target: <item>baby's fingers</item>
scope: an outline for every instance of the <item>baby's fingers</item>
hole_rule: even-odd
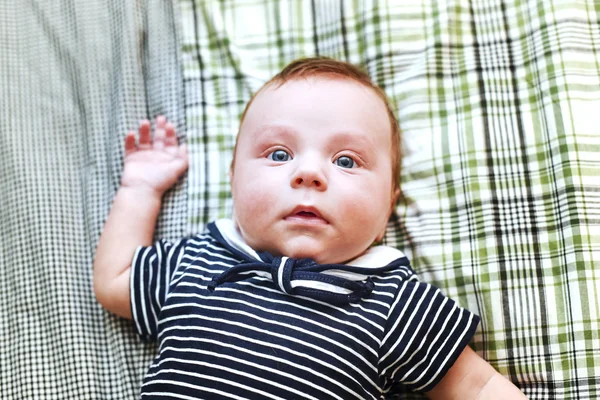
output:
[[[152,148],[151,131],[150,122],[147,120],[141,120],[139,127],[139,144],[138,148],[141,150],[144,150]]]
[[[126,156],[136,151],[136,135],[134,131],[128,131],[125,140],[125,156]]]
[[[177,146],[178,142],[176,134],[174,125],[172,123],[168,122],[165,126],[165,136],[164,140],[165,146]]]
[[[162,115],[157,117],[155,129],[154,134],[154,142],[153,144],[155,149],[160,150],[164,148],[165,144],[164,140],[165,138],[165,132],[166,118]]]

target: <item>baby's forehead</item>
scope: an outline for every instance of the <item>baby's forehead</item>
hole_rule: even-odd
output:
[[[362,82],[343,76],[316,75],[305,77],[296,77],[283,81],[272,81],[265,84],[253,97],[247,105],[241,120],[242,124],[246,115],[254,112],[256,108],[267,107],[267,109],[278,106],[283,103],[290,101],[290,98],[304,98],[309,101],[325,97],[331,99],[331,105],[340,102],[351,101],[356,104],[361,104],[361,108],[369,106],[379,112],[387,110],[386,100],[380,96],[376,90]]]
[[[325,89],[332,84],[349,87],[360,88],[375,95],[378,95],[373,88],[364,83],[352,78],[335,74],[319,74],[295,77],[284,80],[273,80],[266,83],[257,93],[255,97],[257,97],[261,94],[271,92],[275,92],[282,89],[293,91],[300,90],[306,85],[313,89]]]
[[[313,76],[290,79],[283,82],[278,81],[268,82],[251,100],[242,117],[238,138],[243,137],[253,141],[263,126],[281,123],[300,128],[306,127],[321,131],[326,130],[368,132],[374,136],[384,136],[378,140],[383,140],[387,143],[391,135],[391,128],[388,117],[386,103],[381,99],[373,88],[346,77]]]

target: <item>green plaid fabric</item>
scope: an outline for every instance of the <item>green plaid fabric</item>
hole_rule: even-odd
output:
[[[387,243],[406,252],[423,279],[441,287],[446,294],[483,317],[472,347],[533,399],[588,399],[600,396],[600,134],[600,3],[575,1],[519,1],[475,0],[470,2],[420,1],[285,1],[263,0],[217,1],[181,0],[185,119],[192,158],[188,184],[189,232],[201,230],[204,224],[232,211],[227,175],[240,115],[253,92],[291,60],[304,56],[325,55],[362,65],[395,102],[404,136],[402,199],[388,228]]]

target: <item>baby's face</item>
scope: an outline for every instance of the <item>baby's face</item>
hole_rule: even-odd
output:
[[[234,204],[234,219],[245,241],[256,250],[297,258],[312,258],[320,263],[340,263],[360,255],[376,240],[381,240],[393,205],[390,124],[384,103],[372,90],[350,80],[318,78],[291,80],[279,88],[269,87],[256,97],[247,112],[240,130],[232,176],[232,189]]]

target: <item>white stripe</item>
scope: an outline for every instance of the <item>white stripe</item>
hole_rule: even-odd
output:
[[[232,263],[228,263],[221,261],[216,261],[204,258],[205,257],[196,257],[189,261],[184,261],[181,263],[188,265],[194,263],[193,267],[198,269],[202,269],[203,268],[199,266],[198,267],[197,262],[201,262],[211,266],[214,265],[222,266],[227,268],[231,268],[232,267]]]
[[[387,316],[377,311],[364,308],[361,303],[368,303],[375,304],[379,306],[388,310],[390,308],[389,304],[378,300],[373,299],[369,299],[363,298],[360,303],[350,303],[349,306],[356,308],[359,308],[364,311],[375,315],[386,320]],[[327,302],[316,299],[309,297],[296,295],[295,297],[301,298],[305,300],[325,306],[337,309],[343,312],[347,312],[344,309]],[[277,289],[271,289],[256,285],[250,282],[238,282],[238,284],[251,286],[255,288],[274,293],[282,293]],[[270,278],[266,278],[265,281],[270,281]],[[220,290],[224,290],[227,288],[220,288]],[[364,318],[362,315],[360,318]]]
[[[144,398],[150,396],[155,399],[157,395],[158,396],[172,398],[177,398],[187,400],[197,400],[199,398],[170,392],[156,392],[145,391],[141,394],[141,398]],[[238,396],[233,394],[210,388],[202,387],[202,390],[208,392],[218,394],[229,399],[244,400],[248,400],[247,398]],[[176,382],[171,380],[166,380],[162,379],[151,382],[145,386],[150,384],[159,383],[166,383],[173,384],[177,383],[177,386],[181,386],[191,388],[199,388],[193,385],[180,382]]]
[[[367,318],[359,313],[347,311],[346,309],[320,300],[304,297],[303,298],[313,302],[336,310],[347,315],[361,319],[375,328],[379,330],[383,329],[381,325]],[[276,303],[280,303],[304,310],[308,310],[322,314],[322,313],[310,308],[302,306],[298,304],[290,302],[286,302],[265,297],[264,300]],[[363,312],[370,313],[385,320],[386,316],[376,311],[364,308],[359,302],[355,304],[351,304],[353,307],[361,309]],[[268,292],[275,293],[279,292],[278,290],[266,288],[247,282],[238,282],[242,285],[245,285],[253,287],[257,289],[261,289]],[[246,292],[228,288],[224,288],[221,290],[229,290],[244,294],[251,297],[260,298],[264,298],[247,292]],[[389,308],[386,304],[384,308]]]
[[[371,303],[376,304],[382,307],[389,310],[390,308],[389,304],[386,303],[379,300],[371,299],[365,298],[367,299],[362,299],[362,302],[365,303]]]
[[[305,287],[303,288],[315,289],[329,292],[337,294],[349,294],[353,291],[336,285],[324,282],[308,280],[292,280],[291,283],[292,288]]]
[[[444,347],[438,344],[437,343],[438,339],[444,332],[445,334],[446,327],[452,314],[452,313],[447,315],[442,327],[436,335],[431,341],[427,342],[430,346],[428,348],[425,357],[413,366],[401,379],[403,382],[412,383],[416,383],[431,366],[433,359],[431,359],[429,364],[424,368],[422,373],[420,377],[416,380],[412,381],[408,381],[407,378],[410,374],[428,359],[434,345],[439,346],[439,350]],[[449,339],[450,335],[448,334],[445,339],[444,343]],[[426,343],[424,340],[420,347]],[[434,322],[430,325],[433,326]],[[411,357],[414,356],[415,352]],[[456,308],[456,304],[454,308]]]
[[[176,296],[179,298],[202,298],[217,302],[218,303],[229,303],[245,305],[250,308],[254,308],[270,314],[283,316],[305,322],[309,325],[314,325],[324,330],[328,330],[344,336],[360,345],[377,357],[377,352],[371,347],[345,331],[316,321],[314,319],[303,317],[297,314],[276,310],[258,305],[258,304],[237,299],[225,298],[226,297],[219,298],[203,296],[193,293],[189,293],[187,294],[180,294]],[[352,329],[358,329],[368,336],[374,341],[378,343],[379,339],[360,325],[352,324],[333,318],[323,313],[315,313],[316,314],[320,314],[328,319],[340,324],[350,325]],[[281,302],[281,304],[291,304],[286,302]],[[172,309],[177,307],[168,307]],[[185,304],[190,305],[190,303],[186,303]],[[243,294],[243,292],[237,291]],[[229,309],[233,308],[225,308]],[[287,325],[291,326],[295,325]]]
[[[215,274],[220,274],[225,270],[231,268],[231,265],[220,262],[212,262],[204,259],[198,260],[205,264],[213,265],[218,266],[224,267],[219,269],[214,269],[204,268],[200,266],[196,265],[191,265],[187,263],[180,263],[178,267],[178,271],[181,270],[183,271],[181,272],[177,272],[171,280],[170,286],[174,286],[185,276],[194,276],[200,278],[204,280],[210,280],[213,278],[204,278],[204,273]],[[196,270],[196,273],[191,272]],[[186,273],[183,273],[184,269]]]
[[[353,281],[362,281],[367,279],[367,278],[371,276],[372,275],[365,274],[361,274],[342,270],[336,269],[328,269],[330,270],[325,270],[321,272],[322,274],[334,276],[342,278]]]
[[[251,367],[256,370],[261,371],[266,371],[304,384],[315,388],[322,392],[339,399],[344,399],[324,387],[315,385],[314,382],[301,378],[296,374],[292,374],[249,361],[226,354],[218,353],[214,351],[203,350],[193,347],[186,348],[167,346],[162,351],[170,350],[174,352],[187,352],[197,354],[203,356],[216,357]],[[206,342],[237,350],[238,352],[251,354],[257,357],[265,358],[282,363],[288,364],[294,368],[302,369],[313,373],[341,388],[348,390],[346,388],[327,376],[305,367],[290,362],[282,358],[269,356],[264,353],[253,352],[238,346],[230,345],[212,340],[206,340]],[[207,363],[205,364],[215,366],[219,368],[223,365],[231,365],[229,364],[213,364]],[[188,361],[182,361],[191,364],[202,365],[200,362]],[[181,362],[179,358],[172,357],[163,359],[165,361],[172,359]],[[168,340],[185,339],[178,337],[169,337]],[[356,397],[360,398],[362,397],[351,391],[350,392]],[[204,359],[202,357],[194,358],[194,360]],[[203,340],[192,340],[197,341],[205,342]]]
[[[163,369],[157,373],[151,374],[147,374],[145,378],[158,376],[159,374],[166,373],[178,373],[182,375],[192,376],[198,378],[203,378],[222,383],[239,388],[243,388],[249,391],[254,392],[266,397],[278,400],[287,400],[285,399],[257,389],[244,385],[242,385],[238,382],[234,382],[217,377],[182,371],[171,369]],[[162,383],[167,383],[175,386],[179,386],[216,393],[221,393],[227,397],[234,397],[229,393],[220,391],[202,386],[189,384],[185,382],[166,379],[154,379],[149,384]],[[236,398],[244,400],[248,400],[247,398],[236,396]],[[166,393],[170,396],[172,393]]]
[[[389,330],[383,340],[383,343],[387,342],[387,341],[392,334],[395,334],[396,329],[405,313],[407,312],[408,307],[402,305],[402,309],[398,317],[395,319],[394,324]],[[398,294],[396,299],[392,305],[390,309],[390,313],[397,307],[404,293],[408,286],[407,284],[403,285]],[[417,291],[418,287],[415,285],[407,301],[405,302],[407,305],[410,304],[412,299]],[[390,354],[388,353],[382,357],[382,361]],[[413,313],[417,310],[416,309],[412,309]],[[396,340],[399,341],[400,339]]]
[[[135,284],[137,283],[142,284],[141,280],[137,279],[137,273],[139,268],[135,268],[135,264],[139,263],[139,256],[140,250],[144,247],[139,246],[134,254],[133,261],[131,269],[130,284],[130,289],[131,307],[133,311],[132,318],[136,326],[137,332],[142,332],[140,322],[137,317],[138,306],[135,299],[134,293],[137,293],[138,288]],[[140,292],[140,297],[144,298],[143,297]]]
[[[167,267],[164,273],[164,279],[165,283],[164,290],[164,298],[162,299],[161,306],[166,301],[169,296],[169,289],[180,280],[183,275],[179,270],[182,265],[181,263],[184,253],[185,255],[186,246],[182,246],[182,239],[170,248],[167,254],[167,259],[166,263]],[[175,264],[175,268],[171,276],[169,276],[170,270],[169,266],[171,266],[173,255],[177,255],[177,260]]]
[[[192,274],[186,274],[186,276],[190,277],[190,276],[198,279],[202,281],[203,281],[203,284],[188,282],[182,282],[178,284],[178,287],[193,287],[198,289],[199,290],[203,290],[207,288],[207,284],[205,283],[204,282],[210,282],[213,280],[212,278],[200,275]]]
[[[398,288],[398,283],[385,283],[375,282],[376,287],[390,287],[396,289]],[[385,293],[387,293],[386,291]]]
[[[339,355],[322,347],[319,347],[309,341],[303,341],[291,336],[278,334],[264,329],[260,329],[256,326],[233,322],[222,318],[211,318],[201,315],[187,315],[185,319],[198,319],[206,321],[217,322],[227,325],[231,325],[239,328],[243,328],[296,343],[326,354],[338,360],[359,374],[373,386],[378,387],[363,370]],[[362,359],[366,366],[370,367],[371,370],[376,371],[376,367],[367,361],[361,356],[352,351],[345,348],[334,341],[320,335],[313,334],[313,336],[321,337],[324,341],[331,343],[348,352],[356,355],[356,358]],[[161,321],[163,323],[168,321],[182,319],[178,317],[172,317]],[[298,327],[291,327],[296,331],[303,331]],[[184,326],[179,326],[172,329],[184,329]],[[273,321],[269,321],[259,318],[254,318],[268,322],[274,323]],[[165,334],[169,329],[164,329],[162,333]],[[224,336],[227,332],[220,332]],[[233,310],[226,310],[231,312]]]
[[[206,244],[205,247],[195,248],[191,246],[188,250],[189,254],[185,257],[192,259],[190,260],[195,260],[201,254],[207,254],[215,258],[219,258],[220,259],[237,263],[239,260],[230,256],[225,255],[217,252],[213,252],[208,249],[208,246],[217,251],[223,251],[223,247],[219,247],[210,244]]]
[[[156,296],[157,300],[162,307],[167,297],[170,283],[172,277],[169,272],[171,268],[167,268],[161,275],[161,279],[159,279],[159,285],[157,285],[157,289]],[[178,242],[169,248],[167,254],[166,265],[169,266],[171,265],[173,255],[178,246],[180,242]],[[159,298],[160,294],[159,294],[161,285],[164,288],[163,297]]]
[[[209,233],[205,234],[197,235],[189,237],[188,242],[190,246],[190,248],[194,248],[194,245],[201,248],[203,246],[212,246],[215,241],[215,239]]]
[[[342,384],[328,375],[306,366],[294,363],[282,357],[275,357],[263,352],[258,352],[250,350],[245,347],[236,346],[229,343],[220,342],[216,340],[198,338],[169,336],[168,340],[188,342],[196,342],[207,343],[235,350],[241,353],[245,353],[257,357],[264,358],[284,364],[288,365],[293,368],[300,369],[329,382],[358,398],[362,398],[362,396]],[[333,396],[337,397],[336,395],[323,387],[318,386],[319,390],[329,393]],[[264,368],[261,364],[251,363],[260,370]],[[179,348],[171,348],[173,351],[183,351]],[[216,355],[214,352],[204,351],[210,355]],[[196,346],[189,351],[197,351]],[[266,344],[270,347],[273,348],[272,344]],[[322,361],[314,359],[314,361],[322,362]],[[285,375],[289,377],[291,375],[286,373]],[[278,373],[281,371],[272,370]],[[290,352],[287,348],[285,352]]]
[[[308,280],[292,280],[291,283],[292,288],[302,287],[312,289],[317,289],[333,293],[346,294],[352,293],[352,291],[335,285],[323,282]],[[248,271],[239,272],[238,275],[247,276],[260,276],[274,283],[270,272],[259,270],[252,270]],[[282,269],[279,267],[277,280],[282,283]],[[280,293],[283,291],[284,293],[289,294],[284,291],[282,286],[282,290],[277,289],[276,291]],[[217,287],[218,291],[224,288]]]
[[[156,366],[159,366],[163,363],[171,361],[175,361],[182,364],[187,364],[205,367],[211,367],[220,369],[231,374],[233,379],[237,375],[245,377],[279,389],[316,400],[318,399],[296,389],[256,375],[225,366],[222,364],[213,364],[203,361],[184,360],[172,357],[168,357],[161,360]],[[148,374],[148,376],[157,376],[164,372],[169,371],[173,373],[177,373],[183,375],[198,377],[202,377],[203,375],[196,373],[190,372],[184,369],[180,370],[169,369],[167,370],[162,370],[155,374]],[[222,380],[223,382],[231,382],[230,385],[237,387],[243,387],[254,392],[263,394],[268,393],[250,386],[241,385],[238,380]],[[233,360],[239,362],[241,361],[231,356],[219,355],[226,359]],[[269,397],[275,398],[279,398],[279,397],[269,393]],[[211,380],[218,380],[220,379],[213,376]],[[262,370],[270,370],[263,366]],[[299,380],[297,377],[295,379]]]
[[[222,331],[204,326],[200,327],[181,326],[165,329],[165,331],[177,330],[188,331],[199,331],[206,332],[237,339],[257,345],[263,346],[267,348],[272,348],[284,353],[289,353],[297,357],[302,358],[331,370],[338,374],[342,375],[356,383],[357,385],[362,386],[362,384],[352,375],[347,372],[346,369],[340,369],[331,364],[324,363],[322,359],[313,357],[308,353],[295,350],[291,348],[270,342],[253,339],[245,335]],[[372,385],[379,390],[379,386]]]
[[[142,299],[141,304],[141,310],[143,318],[144,324],[146,327],[146,332],[150,333],[150,326],[147,313],[145,301],[144,300],[147,296],[147,288],[144,286],[141,287],[140,295]],[[148,281],[144,277],[144,272],[145,268],[144,267],[146,264],[145,260],[148,254],[152,249],[151,247],[146,247],[143,253],[140,261],[142,266],[141,271],[141,278],[140,280],[142,286],[148,283]]]
[[[183,258],[183,257],[186,252],[187,246],[187,241],[185,246],[181,246],[181,243],[178,243],[177,246],[180,249],[178,255],[177,264],[178,266]]]
[[[201,260],[202,263],[209,264],[212,266],[222,266],[222,268],[216,269],[211,269],[197,265],[185,264],[181,264],[189,271],[200,271],[200,273],[219,274],[228,269],[231,268],[231,264],[226,264],[219,262],[214,262],[210,263],[204,260]]]
[[[284,323],[276,319],[268,319],[257,316],[249,312],[231,309],[232,308],[203,305],[195,303],[178,303],[177,305],[167,306],[163,310],[175,309],[181,307],[187,307],[215,311],[220,311],[231,314],[244,316],[251,320],[254,319],[269,324],[280,326],[292,330],[304,333],[308,336],[313,336],[331,344],[352,354],[363,361],[366,365],[370,363],[361,355],[352,348],[345,347],[339,342],[319,333],[291,324]],[[378,355],[376,351],[362,342],[351,336],[346,332],[315,322],[305,318],[301,318],[291,314],[282,312],[278,312],[279,315],[284,315],[305,321],[347,337],[355,342],[374,355]],[[176,321],[181,319],[185,320],[189,319],[192,315],[187,314],[179,316],[179,315],[164,319],[165,322],[170,321]],[[262,307],[250,305],[272,314],[276,313],[275,311]],[[217,299],[216,303],[222,303],[226,301],[231,301],[230,299],[223,298]],[[280,336],[277,333],[271,332],[275,336]]]
[[[289,294],[284,286],[283,281],[283,272],[285,264],[288,259],[288,257],[282,257],[281,260],[280,264],[278,268],[278,272],[277,276],[278,282],[278,286],[287,294]]]
[[[363,299],[360,303],[352,303],[348,304],[353,308],[357,308],[363,312],[366,313],[372,314],[377,317],[385,321],[386,315],[378,311],[369,309],[364,307],[362,303],[367,303],[367,299]],[[377,323],[374,321],[369,320],[364,316],[358,313],[351,313],[352,315],[356,314],[359,318],[364,319],[379,329],[383,330],[383,323]]]
[[[394,270],[386,271],[381,275],[377,277],[383,280],[394,279],[405,279],[409,277],[416,277],[416,276],[408,267],[404,266],[400,266]]]
[[[378,295],[376,296],[387,297],[391,299],[394,299],[395,297],[394,293],[391,293],[387,291],[375,291],[375,290],[371,293]]]
[[[470,314],[468,322],[465,326],[461,334],[459,339],[455,342],[450,352],[446,354],[446,356],[438,369],[434,374],[431,379],[420,387],[415,390],[420,390],[425,387],[429,385],[440,373],[441,369],[445,367],[447,363],[449,358],[453,355],[457,347],[462,340],[465,336],[468,330],[472,323],[473,315],[474,314]],[[464,310],[460,310],[461,315],[463,314]],[[433,359],[437,358],[437,353],[436,355]],[[448,339],[450,336],[448,334]],[[460,322],[460,317],[459,320]],[[439,349],[438,352],[439,354]]]
[[[399,345],[403,345],[404,348],[400,355],[395,357],[395,361],[388,366],[383,372],[387,372],[387,370],[392,368],[399,363],[403,358],[413,342],[418,338],[414,333],[406,343],[402,343],[401,338],[403,338],[407,328],[405,325],[399,339],[398,339],[390,346],[390,350],[386,356],[386,357],[396,349]],[[414,311],[406,325],[408,326],[415,316],[417,314],[424,316],[428,315],[435,301],[435,296],[431,299],[424,313],[417,313],[423,300],[423,296],[415,308],[414,306]],[[408,359],[396,367],[392,375],[393,376],[397,373],[400,368],[411,362],[413,358],[426,342],[422,341],[415,351],[411,355]],[[447,303],[447,298],[445,298],[441,305],[437,310],[434,320],[435,321],[439,315],[443,307]],[[419,332],[426,319],[422,318],[414,332]],[[431,323],[424,336],[426,338],[428,337],[434,325],[435,324]]]
[[[151,300],[153,296],[157,304],[162,304],[159,300],[158,296],[160,287],[160,273],[162,269],[162,245],[156,245],[155,248],[157,253],[150,258],[150,265],[153,265],[154,260],[158,260],[157,264],[157,268],[149,268],[149,278],[148,282],[152,283],[154,279],[156,286],[154,293],[154,297],[149,291],[148,296],[148,300]],[[150,307],[154,323],[158,323],[158,317],[155,309],[151,304]],[[156,278],[153,277],[156,272]],[[151,286],[149,289],[151,290]]]

